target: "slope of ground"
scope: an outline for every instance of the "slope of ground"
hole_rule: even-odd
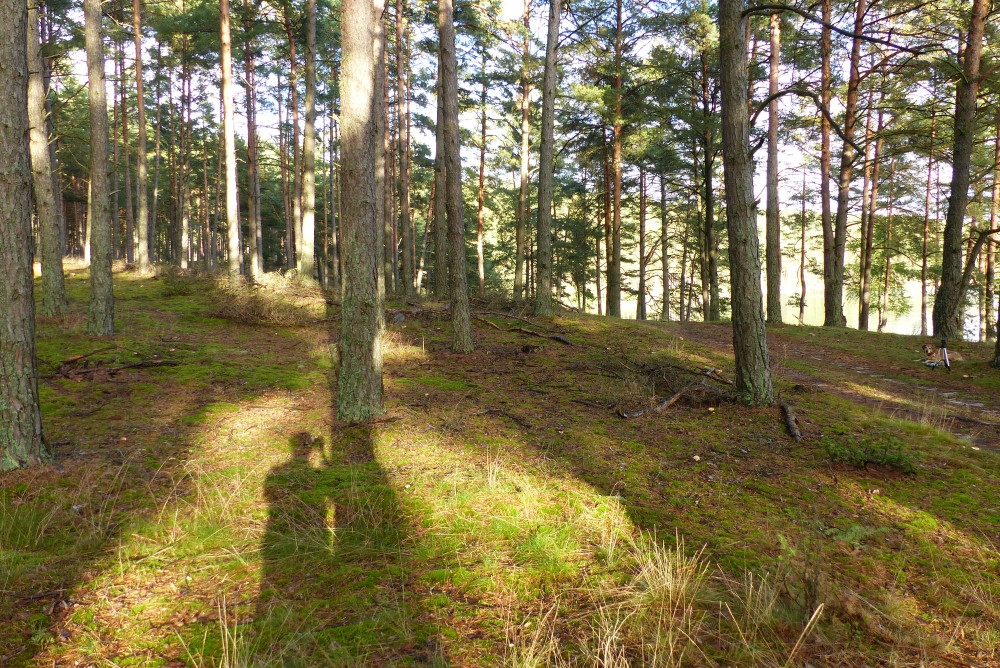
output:
[[[336,306],[295,298],[303,325],[251,326],[211,316],[229,298],[209,282],[116,275],[119,334],[109,341],[87,338],[79,315],[39,324],[43,412],[54,461],[47,467],[0,476],[0,665],[286,666],[341,665],[489,666],[493,665],[908,666],[1000,664],[1000,460],[988,431],[955,415],[990,423],[1000,411],[995,372],[974,361],[949,376],[918,367],[917,339],[783,327],[771,334],[778,390],[796,409],[806,438],[798,444],[786,434],[779,411],[692,400],[627,420],[617,410],[650,407],[676,385],[679,366],[732,377],[731,347],[725,325],[645,324],[571,315],[529,323],[480,307],[473,355],[451,355],[449,322],[441,304],[395,305],[386,354],[387,417],[366,428],[336,422],[330,347],[339,336]],[[85,273],[68,281],[76,304],[86,300]],[[62,366],[60,360],[110,348]]]

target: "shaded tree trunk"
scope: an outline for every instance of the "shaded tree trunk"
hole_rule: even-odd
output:
[[[781,285],[780,209],[778,186],[778,134],[779,124],[777,99],[773,99],[769,104],[768,127],[766,231],[767,322],[772,323],[782,323]],[[780,15],[774,12],[770,18],[769,91],[769,96],[778,93],[780,49]]]
[[[63,255],[57,204],[54,187],[52,154],[49,149],[48,116],[46,110],[46,94],[39,34],[39,14],[36,2],[28,2],[26,39],[28,84],[27,89],[27,109],[30,126],[30,156],[35,209],[40,234],[42,282],[41,314],[52,318],[66,312],[68,306],[65,289],[62,260]]]
[[[338,419],[349,422],[367,421],[384,413],[382,370],[382,339],[385,327],[382,295],[377,280],[381,258],[379,231],[382,221],[377,218],[375,203],[378,196],[375,169],[377,146],[376,119],[382,115],[381,96],[376,94],[375,79],[383,45],[376,32],[380,0],[342,0],[341,122],[342,128],[342,232],[344,289],[339,356],[338,391]]]
[[[459,353],[468,353],[474,350],[466,282],[466,260],[463,215],[458,97],[457,56],[455,36],[453,0],[439,0],[438,17],[442,83],[441,87],[444,107],[445,163],[447,196],[446,201],[449,245],[451,250],[450,273],[451,310],[453,333],[452,351]]]
[[[524,270],[527,254],[526,244],[529,209],[528,205],[530,128],[529,105],[530,82],[529,73],[530,45],[530,0],[525,0],[522,15],[523,29],[520,109],[521,113],[519,207],[515,239],[514,299],[519,302],[526,297]]]
[[[90,120],[90,182],[88,206],[88,224],[90,228],[90,275],[91,297],[88,315],[88,334],[99,336],[111,336],[114,332],[114,301],[112,279],[112,256],[111,205],[109,187],[108,145],[109,141],[107,99],[104,69],[105,65],[100,0],[84,0],[86,50],[87,54]]]
[[[986,307],[985,311],[986,325],[986,339],[991,340],[997,338],[995,299],[996,274],[995,267],[996,263],[997,243],[996,239],[992,234],[987,243],[986,269],[985,276],[986,287],[985,291]],[[989,228],[993,230],[997,229],[1000,222],[1000,122],[996,127],[996,134],[994,150],[994,166]]]
[[[247,40],[244,46],[244,61],[247,128],[247,172],[248,190],[247,197],[249,271],[251,278],[258,280],[264,272],[260,174],[259,159],[259,144],[257,126],[256,44],[252,34],[254,23],[260,18],[251,2],[244,5],[243,25]],[[279,99],[281,94],[279,85],[278,95]]]
[[[299,276],[307,281],[314,281],[315,267],[315,135],[316,99],[316,0],[306,0],[306,19],[305,96],[305,123],[303,137],[302,212],[302,234],[300,242],[297,266]]]
[[[225,156],[225,183],[226,217],[228,232],[228,273],[230,284],[235,286],[241,283],[241,261],[240,225],[238,207],[237,171],[234,119],[235,115],[232,76],[232,68],[229,0],[220,0],[220,57],[223,109]]]
[[[719,4],[720,58],[722,102],[722,133],[732,291],[733,331],[736,372],[736,390],[741,403],[752,406],[773,404],[773,397],[760,282],[759,245],[754,202],[752,158],[749,151],[748,74],[746,21],[742,13],[745,8],[745,0],[721,0]]]
[[[133,0],[133,28],[135,51],[135,73],[137,104],[137,142],[136,187],[137,208],[136,213],[137,235],[137,246],[136,259],[140,273],[149,273],[151,265],[150,211],[148,207],[148,180],[147,135],[142,64],[141,29],[141,0]]]
[[[405,3],[401,0],[396,0],[397,88],[397,120],[399,175],[398,185],[399,213],[399,226],[402,243],[402,269],[401,286],[405,295],[414,295],[415,273],[415,248],[413,222],[411,218],[410,202],[409,121],[409,99],[407,82],[409,69],[409,60],[407,48],[408,32]]]
[[[645,168],[640,165],[639,170],[639,211],[638,215],[639,233],[639,269],[636,320],[646,320],[646,248],[645,243],[647,202],[646,185],[646,175]]]
[[[666,183],[661,173],[660,178],[660,214],[661,232],[660,237],[662,273],[662,305],[660,319],[664,321],[670,321],[670,285],[669,262],[669,247],[668,243],[669,235],[667,216]]]
[[[883,115],[880,109],[878,116],[877,127],[871,171],[871,179],[870,190],[865,193],[869,196],[868,202],[862,202],[862,206],[867,208],[866,225],[862,232],[862,264],[861,268],[862,280],[860,299],[859,320],[859,329],[869,330],[870,308],[870,301],[874,240],[874,228],[875,218],[878,208],[878,201],[880,174],[880,168],[883,139],[882,135],[884,127]]]
[[[975,120],[978,95],[981,81],[980,70],[983,38],[989,6],[988,0],[973,0],[967,40],[962,61],[962,76],[957,83],[951,187],[943,237],[941,281],[936,294],[933,310],[933,327],[935,336],[961,339],[963,332],[963,304],[968,281],[964,279],[962,246],[964,221],[969,199],[970,169],[975,137]],[[977,258],[971,257],[967,261],[974,265]]]
[[[444,105],[441,68],[441,60],[439,55],[437,95],[437,117],[435,129],[435,147],[433,208],[434,246],[434,295],[441,300],[449,296],[448,277],[449,256],[448,243],[448,227],[446,215],[446,166],[445,162]]]
[[[38,44],[37,25],[29,31],[27,6],[24,0],[0,0],[0,14],[5,20],[5,37],[0,43],[0,88],[4,93],[0,98],[0,263],[5,275],[0,284],[0,472],[41,463],[47,456],[43,441],[38,389],[34,334],[33,266],[31,243],[31,159],[29,148],[28,85],[29,76],[25,48]],[[88,46],[96,46],[91,38],[100,37],[98,25],[92,37],[95,1],[88,0]]]
[[[480,100],[480,142],[477,199],[477,237],[476,242],[477,254],[478,290],[480,298],[485,298],[485,273],[484,240],[485,188],[485,177],[487,134],[487,90],[486,67],[486,50],[482,54],[482,65],[480,73],[482,78]]]

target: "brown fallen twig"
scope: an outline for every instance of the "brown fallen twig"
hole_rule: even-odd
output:
[[[500,312],[486,311],[476,312],[480,315],[492,315],[497,317],[501,317],[519,321],[537,327],[544,328],[543,326],[531,321],[526,318]]]
[[[504,331],[496,324],[484,317],[473,314],[472,317],[477,320],[485,323],[495,329],[499,331]]]
[[[107,346],[87,353],[76,355],[60,361],[58,366],[64,366],[69,365],[94,355],[116,349],[115,346]]]
[[[545,334],[526,329],[527,328],[512,328],[510,331],[522,333],[541,338],[551,339],[570,346],[574,345],[570,340],[565,337],[558,334]]]
[[[628,419],[638,417],[647,413],[652,412],[659,413],[670,407],[686,394],[693,392],[703,392],[715,394],[719,394],[719,390],[702,383],[687,386],[683,388],[670,397],[654,407],[630,412],[619,411],[620,417]]]
[[[97,366],[86,369],[74,370],[68,370],[63,373],[48,374],[40,377],[47,378],[81,376],[85,374],[91,374],[105,371],[111,374],[124,370],[140,368],[149,368],[165,366],[179,366],[181,363],[171,360],[144,360],[127,364],[111,367],[103,367]]]
[[[791,406],[786,401],[780,401],[779,403],[784,419],[785,423],[790,435],[794,438],[796,442],[802,442],[803,436],[797,424],[797,418]]]

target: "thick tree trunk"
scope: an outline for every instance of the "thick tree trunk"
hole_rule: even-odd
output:
[[[90,119],[90,188],[88,212],[88,222],[90,229],[90,273],[91,297],[88,315],[88,334],[108,337],[114,333],[114,301],[112,281],[112,256],[111,207],[109,185],[108,145],[109,141],[107,99],[104,68],[105,64],[101,20],[100,0],[84,0],[86,50],[87,54]]]
[[[463,215],[458,97],[457,55],[456,51],[453,0],[439,0],[438,20],[440,37],[440,52],[444,111],[445,149],[447,199],[446,204],[449,244],[451,251],[450,266],[451,310],[453,333],[452,351],[459,353],[468,353],[474,350],[467,290],[465,245]]]
[[[5,273],[0,285],[0,472],[40,463],[47,457],[43,442],[39,403],[34,335],[33,265],[31,243],[31,159],[29,150],[28,85],[29,75],[25,50],[34,34],[32,45],[38,45],[37,26],[29,32],[27,7],[24,0],[0,0],[0,16],[4,17],[5,37],[0,43],[0,88],[4,93],[0,98],[0,268]],[[92,20],[95,0],[89,0],[87,16]],[[89,29],[93,27],[88,23],[88,46],[93,46]]]
[[[446,202],[447,192],[446,179],[444,119],[444,105],[440,56],[439,57],[437,96],[437,117],[435,131],[434,193],[433,197],[434,257],[434,295],[439,299],[446,299],[449,294],[448,276],[449,270],[448,227],[446,213]]]
[[[46,95],[39,35],[39,16],[36,2],[28,2],[26,41],[28,74],[27,109],[30,126],[30,152],[35,210],[40,233],[42,280],[41,314],[52,318],[63,313],[68,309],[62,264],[62,247],[52,167],[52,158],[49,148],[48,121],[45,104]]]
[[[769,104],[768,129],[766,231],[767,322],[772,323],[782,323],[781,282],[780,211],[778,184],[778,134],[779,124],[777,99],[773,99]],[[778,93],[780,52],[780,14],[774,13],[770,18],[769,91],[769,96]]]
[[[401,0],[396,0],[397,120],[399,175],[398,185],[399,203],[399,225],[402,242],[402,269],[401,286],[405,295],[414,295],[415,271],[415,247],[413,223],[410,210],[410,176],[408,128],[409,124],[409,98],[407,88],[407,75],[409,71],[409,60],[406,46],[408,35],[405,3]]]
[[[969,200],[970,169],[975,137],[975,120],[978,95],[981,81],[980,70],[983,36],[990,3],[986,0],[973,0],[967,40],[962,65],[962,75],[957,84],[951,187],[943,237],[941,282],[936,294],[933,311],[934,336],[962,339],[963,333],[963,307],[967,282],[963,278],[963,255],[962,248],[964,220]],[[974,256],[969,262],[975,263]]]
[[[552,315],[552,272],[553,262],[552,239],[552,212],[554,165],[554,115],[556,84],[556,66],[561,10],[561,0],[550,0],[542,96],[541,140],[539,169],[537,290],[534,311],[536,315],[547,316]]]
[[[771,405],[773,397],[760,282],[759,246],[754,201],[752,159],[749,152],[748,75],[746,24],[742,13],[745,8],[745,0],[720,0],[719,7],[721,87],[722,97],[722,130],[732,292],[733,330],[736,371],[736,388],[739,400],[749,406]]]
[[[316,0],[306,0],[305,110],[305,123],[303,137],[302,212],[302,234],[300,242],[297,266],[299,277],[307,281],[313,281],[315,272],[315,131],[316,105]]]
[[[375,91],[376,68],[384,45],[375,32],[381,0],[342,0],[341,124],[342,128],[342,214],[341,225],[343,250],[344,292],[339,353],[338,396],[338,419],[349,422],[367,421],[384,413],[382,373],[382,340],[384,329],[383,301],[377,280],[382,249],[378,246],[380,221],[376,216],[375,201],[378,195],[375,172],[375,155],[380,148],[376,141],[376,119],[382,115],[381,98]]]
[[[228,230],[228,274],[230,284],[235,286],[242,282],[241,273],[242,258],[240,238],[240,225],[238,207],[237,172],[234,119],[235,115],[232,76],[232,68],[229,0],[220,0],[220,52],[225,154],[225,180],[226,218]]]

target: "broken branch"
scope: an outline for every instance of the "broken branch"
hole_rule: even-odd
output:
[[[685,395],[694,392],[704,392],[718,395],[720,391],[703,383],[698,384],[690,385],[683,388],[667,399],[650,409],[645,409],[629,412],[619,411],[620,416],[627,419],[638,417],[647,413],[652,412],[658,413],[664,411],[675,403]]]
[[[786,401],[781,401],[779,404],[783,415],[786,426],[790,435],[794,438],[796,442],[802,442],[803,436],[797,424],[797,418],[791,406]]]

